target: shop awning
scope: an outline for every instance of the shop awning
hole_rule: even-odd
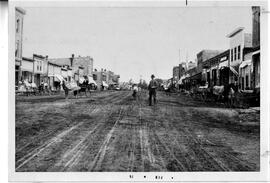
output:
[[[81,84],[85,81],[84,77],[79,77],[79,83]]]
[[[196,74],[190,77],[191,80],[201,80],[202,76],[202,73],[197,73],[199,74]]]
[[[249,65],[251,65],[251,60],[245,60],[247,61],[243,61],[240,65],[239,68],[243,68]]]
[[[93,77],[89,76],[87,76],[89,84],[93,84],[97,85],[95,81],[94,82]]]
[[[118,83],[112,82],[114,81],[109,81],[109,85],[114,85]]]
[[[183,80],[185,79],[185,76],[183,76],[179,79],[178,84],[183,84]]]
[[[37,88],[37,85],[33,82],[32,84],[31,82],[31,87],[33,88]]]
[[[219,65],[219,69],[226,67],[228,67],[228,61],[223,61],[225,62],[220,62]]]
[[[237,77],[239,75],[237,71],[231,66],[230,65],[230,69]]]
[[[48,75],[48,77],[54,77],[58,79],[60,83],[61,82],[64,80],[65,80],[62,75],[58,74],[54,74],[52,75]]]
[[[104,81],[102,81],[102,85],[105,87],[108,87],[108,84]]]
[[[26,80],[24,80],[24,83],[26,87],[31,87],[31,84]]]
[[[260,53],[260,50],[258,50],[254,52],[253,51],[252,56]]]
[[[218,65],[214,65],[216,66],[213,66],[209,69],[214,70],[219,68]]]

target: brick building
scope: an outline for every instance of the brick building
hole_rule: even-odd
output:
[[[99,70],[99,72],[96,68],[93,72],[93,78],[97,85],[97,88],[100,89],[107,89],[114,88],[114,87],[119,85],[119,81],[120,75],[118,75],[111,71],[104,69]]]
[[[23,35],[23,22],[26,11],[21,8],[17,7],[15,9],[15,84],[16,88],[17,88],[19,81],[22,80],[22,72],[21,67],[22,61],[22,57]]]
[[[252,48],[253,46],[252,61],[254,74],[253,75],[253,87],[256,93],[257,91],[257,94],[260,90],[260,7],[252,7],[252,13],[253,11],[252,18]]]
[[[204,50],[200,51],[197,55],[197,72],[199,73],[203,71],[203,62],[223,52],[223,50]]]
[[[93,58],[89,57],[91,56],[81,57],[82,56],[75,57],[73,53],[72,56],[69,58],[55,58],[49,59],[49,62],[57,65],[61,65],[62,67],[62,73],[65,79],[66,77],[69,82],[72,78],[73,79],[76,81],[78,81],[85,76],[92,78],[93,72]]]
[[[173,83],[177,83],[180,79],[185,73],[186,69],[186,63],[180,63],[182,64],[178,64],[180,65],[178,66],[173,67],[173,75],[172,80],[173,78]]]
[[[208,82],[209,86],[213,86],[218,85],[228,84],[229,75],[228,71],[229,67],[228,69],[229,50],[227,50],[203,62],[203,74],[202,74],[206,81]]]
[[[230,47],[229,66],[230,70],[229,75],[229,83],[233,83],[237,82],[239,84],[239,88],[243,90],[250,88],[252,84],[250,79],[252,75],[251,72],[251,68],[250,70],[251,65],[249,64],[251,59],[251,55],[248,53],[252,52],[252,35],[249,33],[245,33],[243,27],[239,27],[229,34],[226,36],[230,39],[229,42]],[[246,63],[242,62],[246,61]]]

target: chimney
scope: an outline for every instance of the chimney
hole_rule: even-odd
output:
[[[70,59],[70,64],[72,68],[73,66],[74,58],[74,54],[72,54],[72,57]]]

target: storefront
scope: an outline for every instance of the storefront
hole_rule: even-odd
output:
[[[67,82],[68,78],[68,72],[66,68],[61,68],[61,75]]]
[[[60,82],[61,82],[58,78],[60,77],[56,77],[61,75],[61,66],[56,64],[52,63],[49,62],[48,67],[48,83],[50,88],[55,91],[56,90],[60,89]]]
[[[254,86],[253,86],[256,93],[259,93],[260,91],[260,50],[256,50],[258,51],[253,52],[252,57],[253,67],[254,75],[253,73]]]
[[[102,81],[102,90],[104,90],[108,89],[109,85],[104,81]]]
[[[97,86],[97,83],[92,79],[94,78],[88,75],[87,77],[89,84],[95,84],[93,85]]]
[[[22,75],[21,80],[25,81],[25,80],[29,82],[30,83],[32,82],[33,72],[33,68],[34,70],[33,66],[34,62],[33,59],[25,58],[23,58],[21,64],[21,69]]]
[[[239,69],[239,65],[237,66],[230,66],[229,69],[229,84],[238,84],[238,79],[239,75],[238,71]]]
[[[229,83],[229,70],[230,70],[228,66],[228,60],[222,60],[224,61],[220,62],[218,67],[219,73],[219,83],[220,87],[222,85],[228,85]]]
[[[252,83],[251,79],[252,73],[252,62],[251,60],[248,60],[244,61],[240,64],[239,69],[239,76],[240,80],[239,81],[240,89],[243,90],[252,90],[251,81]]]
[[[67,77],[69,82],[70,82],[75,79],[73,77],[72,74],[72,70],[73,69],[69,68],[67,70]]]

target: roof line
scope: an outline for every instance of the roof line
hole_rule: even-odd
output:
[[[226,36],[226,37],[230,38],[239,32],[244,30],[244,27],[239,27],[237,28]]]

